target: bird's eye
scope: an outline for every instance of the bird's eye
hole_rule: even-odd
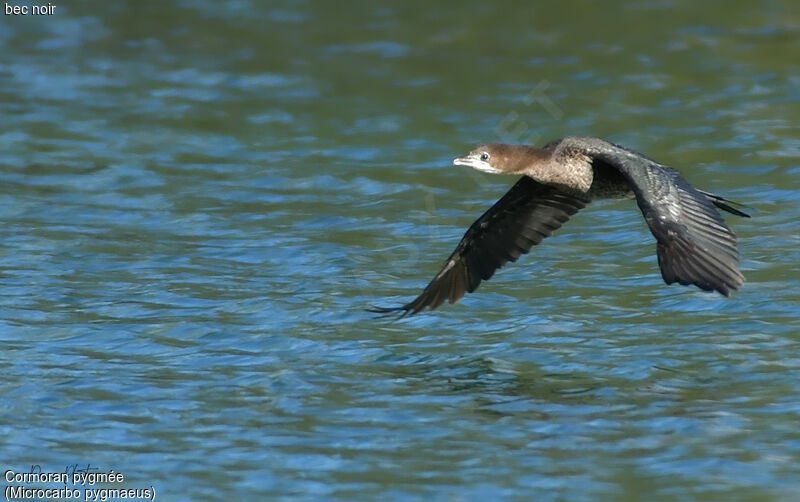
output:
[[[483,152],[480,156],[480,160],[483,161],[487,161],[489,158],[490,157],[488,153],[487,152]]]

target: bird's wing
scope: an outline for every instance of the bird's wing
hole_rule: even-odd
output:
[[[738,268],[737,238],[734,232],[728,227],[708,196],[690,185],[676,170],[662,165],[640,154],[600,140],[575,138],[575,142],[584,144],[584,152],[596,162],[601,161],[622,173],[632,186],[637,202],[650,229],[657,241],[657,256],[663,279],[668,285],[677,282],[683,285],[694,285],[704,290],[717,291],[726,296],[743,285],[744,279]]]
[[[495,272],[509,261],[513,262],[555,231],[574,214],[588,203],[588,199],[561,191],[554,187],[543,185],[525,175],[495,204],[471,225],[441,270],[416,299],[400,307],[388,308],[374,307],[371,311],[381,313],[415,314],[427,307],[435,309],[446,300],[454,304],[468,292],[473,292],[483,280],[488,280]]]

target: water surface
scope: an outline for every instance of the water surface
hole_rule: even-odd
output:
[[[226,2],[84,2],[58,6],[55,16],[0,17],[0,277],[1,455],[4,470],[58,470],[75,463],[124,473],[128,487],[154,486],[160,499],[295,498],[529,498],[547,500],[612,498],[791,499],[800,488],[800,185],[800,63],[800,19],[792,2],[701,4],[669,0],[644,3],[604,2],[567,16],[561,3],[406,2],[402,3]],[[469,225],[515,181],[451,167],[451,159],[484,141],[541,143],[565,135],[601,135],[680,169],[693,184],[749,205],[753,218],[727,218],[739,236],[746,287],[731,299],[661,282],[653,240],[633,201],[593,203],[551,238],[456,305],[397,322],[374,319],[363,307],[406,302],[421,291]]]

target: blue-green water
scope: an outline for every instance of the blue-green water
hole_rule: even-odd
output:
[[[0,345],[0,459],[3,469],[59,471],[72,464],[123,473],[128,487],[154,486],[159,500],[309,498],[574,499],[793,499],[800,489],[800,132],[800,18],[793,2],[696,3],[668,1],[646,3],[429,3],[215,2],[77,2],[58,5],[53,16],[0,16]],[[654,243],[633,201],[594,203],[517,264],[507,267],[456,306],[396,322],[373,318],[363,308],[409,301],[433,276],[467,227],[515,181],[451,167],[451,159],[484,141],[541,143],[565,135],[601,135],[680,169],[693,184],[749,205],[752,219],[727,218],[739,236],[746,287],[731,299],[662,283]]]

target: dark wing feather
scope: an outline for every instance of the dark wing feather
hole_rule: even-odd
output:
[[[660,164],[639,154],[600,140],[576,138],[572,141],[583,142],[586,154],[618,169],[630,182],[643,215],[657,241],[657,253],[663,279],[668,284],[694,285],[706,291],[717,291],[726,296],[743,285],[744,279],[738,268],[737,236],[725,223],[715,206],[729,201],[695,189],[675,170]],[[722,207],[729,211],[734,208]]]
[[[672,181],[679,207],[679,217],[675,219],[668,217],[676,213],[674,204],[653,202],[640,206],[645,213],[645,218],[658,242],[657,253],[662,276],[667,284],[677,282],[683,285],[693,284],[706,291],[717,291],[726,296],[742,287],[744,279],[738,268],[739,259],[736,236],[725,223],[711,200],[689,185],[676,171],[665,168],[662,175]]]
[[[370,310],[377,313],[388,313],[415,314],[427,307],[435,309],[445,301],[455,303],[467,292],[473,292],[483,280],[488,280],[495,272],[509,261],[513,262],[555,231],[574,214],[588,203],[587,199],[539,183],[525,175],[495,204],[470,226],[456,248],[446,261],[442,269],[416,299],[400,307],[388,308],[376,307]]]

